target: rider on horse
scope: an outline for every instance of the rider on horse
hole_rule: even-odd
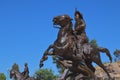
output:
[[[79,11],[75,11],[74,18],[75,16],[75,22],[76,20],[75,25],[74,32],[77,36],[79,38],[80,37],[81,41],[82,39],[81,44],[88,43],[88,37],[86,36],[86,32],[85,31],[86,25],[82,15]]]
[[[86,25],[82,15],[80,12],[76,10],[74,16],[76,23],[75,21],[74,33],[77,39],[76,44],[77,49],[76,50],[76,56],[80,55],[81,53],[81,56],[85,57],[84,56],[83,51],[83,47],[81,46],[85,43],[88,43],[89,41],[85,31]]]
[[[26,62],[24,65],[25,67],[23,72],[22,73],[24,77],[24,80],[26,80],[29,76],[29,71],[28,64]]]

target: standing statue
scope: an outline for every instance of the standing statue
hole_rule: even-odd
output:
[[[23,72],[22,73],[24,77],[23,79],[26,80],[29,76],[29,70],[27,62],[26,64],[25,62],[24,67],[25,67]]]

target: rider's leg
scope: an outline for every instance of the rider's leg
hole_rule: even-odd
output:
[[[77,44],[76,55],[77,56],[82,57],[80,58],[85,59],[85,55],[83,53],[83,48],[81,44]]]

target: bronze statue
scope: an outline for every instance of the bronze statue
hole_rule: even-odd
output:
[[[73,20],[67,15],[62,15],[60,16],[54,17],[53,20],[54,25],[59,25],[60,27],[56,41],[55,40],[54,44],[50,45],[43,55],[42,59],[40,61],[40,67],[44,66],[43,65],[43,61],[47,60],[47,56],[50,55],[56,55],[61,57],[65,60],[70,60],[74,63],[79,63],[77,62],[83,63],[88,66],[85,67],[87,67],[94,72],[95,70],[95,69],[92,64],[92,62],[94,62],[98,65],[106,72],[109,77],[110,79],[111,77],[110,75],[102,63],[100,57],[100,52],[105,52],[109,58],[112,63],[112,58],[108,49],[106,48],[98,48],[88,43],[87,38],[83,36],[81,36],[81,34],[79,35],[85,39],[83,40],[87,39],[86,40],[85,42],[81,42],[83,43],[82,46],[78,41],[82,40],[81,39],[83,38],[81,38],[77,40],[78,36],[76,39],[77,33],[76,31],[75,34],[72,28],[72,24],[71,20]],[[77,50],[76,49],[82,50],[80,51],[78,52],[80,53],[76,53]],[[76,43],[77,41],[77,44],[80,44],[79,46],[76,46]],[[83,32],[85,35],[85,31],[83,28]],[[90,72],[89,75],[92,75]],[[83,56],[84,54],[85,58]],[[75,54],[80,54],[78,55]],[[83,72],[82,74],[84,74]],[[79,24],[78,25],[79,27]]]
[[[85,56],[83,52],[83,47],[81,46],[85,43],[86,43],[90,42],[88,41],[88,37],[86,36],[86,32],[85,31],[86,25],[82,15],[79,11],[76,10],[74,14],[75,24],[75,26],[73,32],[76,38],[76,49],[77,47],[76,52],[76,56],[83,56],[81,57],[85,58]]]
[[[90,53],[89,49],[90,51],[90,49],[83,48],[83,44],[87,43],[86,44],[88,43],[89,45],[89,41],[85,31],[86,25],[82,15],[79,11],[76,10],[74,16],[76,22],[75,23],[74,33],[77,39],[76,46],[77,44],[76,54],[77,56],[81,54],[83,57],[84,55],[84,59],[85,58],[89,57],[89,54],[88,56],[86,55]],[[98,47],[98,50],[101,52],[106,52],[109,57],[111,62],[112,62],[112,58],[108,49],[106,48]],[[92,66],[92,62],[89,61],[89,59],[85,59],[85,61],[89,68],[94,72],[95,72],[95,68]],[[81,52],[82,51],[84,52]]]
[[[86,25],[82,15],[79,11],[76,10],[74,15],[75,21],[74,34],[77,36],[78,42],[79,43],[82,45],[82,44],[90,42],[89,41],[85,31]],[[80,40],[79,41],[79,39],[80,39]],[[79,47],[79,46],[78,45],[78,47]]]
[[[26,64],[25,62],[24,67],[25,67],[23,72],[22,73],[24,77],[24,80],[28,78],[29,76],[29,70],[27,62]]]
[[[47,59],[47,55],[57,55],[64,58],[65,59],[71,60],[69,59],[75,60],[73,59],[78,60],[79,60],[79,61],[83,59],[81,58],[76,56],[72,53],[75,53],[74,49],[76,48],[75,39],[75,37],[73,35],[72,24],[71,20],[73,20],[67,15],[60,15],[62,16],[58,16],[53,19],[54,25],[60,25],[60,29],[58,33],[57,39],[55,40],[54,44],[49,46],[48,48],[45,52],[40,62],[41,62],[41,65],[39,66],[42,66],[42,62],[46,59]],[[53,48],[52,52],[50,49],[52,49]],[[69,55],[72,54],[73,56]],[[72,57],[74,56],[75,58]]]
[[[21,74],[20,72],[13,69],[10,70],[10,78],[14,78],[16,80],[35,80],[35,78],[31,77],[29,77],[29,71],[28,64],[26,62],[24,65],[25,67],[23,72]]]
[[[10,78],[14,78],[15,80],[36,80],[32,77],[28,77],[27,79],[24,79],[24,76],[22,75],[23,74],[17,71],[12,69],[11,71],[10,69]]]

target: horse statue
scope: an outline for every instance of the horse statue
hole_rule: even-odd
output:
[[[43,65],[43,63],[46,59],[47,61],[48,55],[56,55],[62,58],[62,59],[74,61],[72,62],[81,62],[86,64],[87,65],[86,67],[94,72],[95,70],[95,69],[92,64],[92,62],[94,62],[102,68],[107,74],[110,79],[111,79],[111,76],[110,75],[103,64],[102,63],[100,56],[100,52],[105,52],[109,58],[112,63],[112,58],[108,49],[106,48],[99,48],[95,47],[92,45],[88,43],[87,43],[82,46],[85,51],[82,52],[85,54],[85,58],[83,58],[81,54],[78,56],[75,55],[77,47],[76,49],[76,38],[73,33],[72,24],[72,19],[67,15],[60,15],[62,16],[57,16],[53,18],[53,21],[54,25],[59,25],[60,28],[59,29],[58,35],[56,40],[55,40],[54,44],[51,44],[48,48],[43,55],[42,59],[40,61],[40,67],[44,66]],[[91,73],[90,75],[92,75]]]
[[[10,71],[10,78],[14,78],[16,80],[36,80],[32,77],[28,77],[27,79],[24,79],[24,75],[23,77],[22,73],[19,72],[13,69],[11,70]]]

